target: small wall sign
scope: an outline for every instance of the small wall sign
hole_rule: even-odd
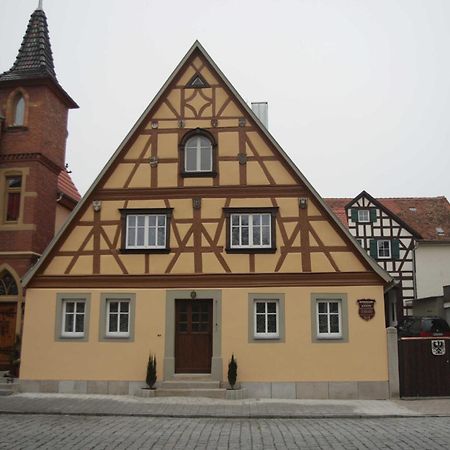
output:
[[[431,343],[431,348],[432,354],[436,356],[440,356],[445,355],[446,351],[445,346],[445,340],[432,340]]]
[[[357,301],[359,308],[359,316],[363,319],[367,321],[372,319],[375,315],[375,312],[374,305],[376,301],[373,299],[359,299]]]

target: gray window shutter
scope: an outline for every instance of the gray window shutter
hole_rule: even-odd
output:
[[[392,258],[396,260],[400,259],[400,243],[398,239],[394,239],[391,243],[392,247]]]
[[[370,208],[370,220],[371,222],[375,222],[377,219],[377,209],[375,208]]]
[[[358,210],[354,208],[352,208],[351,211],[351,218],[352,222],[356,223],[358,220]]]
[[[370,256],[374,258],[375,259],[377,259],[377,241],[374,239],[373,238],[370,242]]]

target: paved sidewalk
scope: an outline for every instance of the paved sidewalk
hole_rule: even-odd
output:
[[[402,400],[391,401],[379,400],[279,400],[269,399],[221,400],[202,398],[182,398],[178,397],[145,399],[131,396],[56,394],[17,394],[6,397],[0,397],[0,414],[52,414],[97,416],[183,417],[200,418],[353,418],[366,417],[411,417],[434,416],[450,417],[450,399]]]

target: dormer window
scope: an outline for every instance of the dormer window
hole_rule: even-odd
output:
[[[180,157],[180,161],[182,165],[181,170],[182,177],[213,177],[217,174],[214,169],[215,163],[215,149],[216,145],[213,136],[209,133],[201,129],[197,129],[187,134],[183,139],[180,145],[181,154]]]
[[[16,98],[14,106],[14,115],[13,126],[24,126],[25,122],[25,100],[22,94],[19,94]]]

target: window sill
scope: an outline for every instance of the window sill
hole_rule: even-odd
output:
[[[275,336],[269,336],[255,335],[257,336],[253,336],[254,341],[255,340],[262,341],[277,341],[280,339],[279,335]]]
[[[188,172],[182,171],[179,175],[183,178],[214,178],[217,176],[217,172],[215,171],[201,172]]]
[[[132,249],[122,248],[118,251],[122,254],[151,254],[149,253],[158,254],[167,254],[171,252],[171,248],[166,248],[156,249],[146,248]]]
[[[118,341],[131,342],[132,340],[130,336],[121,336],[105,335],[102,340],[105,341],[110,341],[108,340],[114,341]]]
[[[254,248],[248,247],[250,248],[227,248],[225,249],[226,253],[245,254],[271,254],[276,253],[277,249],[276,247],[266,248]]]
[[[5,128],[5,131],[17,132],[22,131],[28,131],[28,127],[23,125],[10,125]]]
[[[83,341],[87,340],[87,336],[83,335],[84,336],[74,336],[60,335],[59,338],[60,340],[69,341]]]
[[[315,338],[319,341],[336,341],[343,340],[342,334],[338,336],[318,336]]]

